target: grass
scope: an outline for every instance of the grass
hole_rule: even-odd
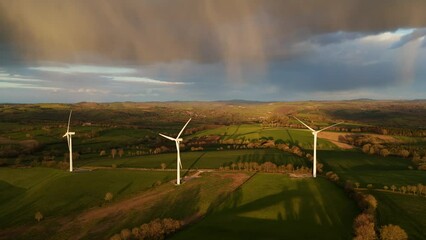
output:
[[[287,143],[294,145],[298,145],[306,149],[313,149],[313,137],[311,133],[307,130],[300,129],[280,128],[263,128],[258,124],[244,124],[240,125],[236,125],[226,126],[218,128],[206,130],[199,132],[191,137],[199,137],[207,135],[221,135],[223,140],[230,139],[245,139],[243,140],[259,139],[263,137],[267,138],[271,137],[275,140],[281,139]],[[318,139],[318,149],[336,149],[337,147],[333,144],[326,140],[322,139]]]
[[[353,219],[357,213],[357,209],[355,205],[338,187],[324,179],[292,179],[284,175],[276,174],[257,174],[252,179],[231,195],[200,222],[183,230],[175,235],[171,239],[195,239],[199,238],[208,239],[347,239],[351,237],[351,228]]]
[[[76,236],[80,239],[105,239],[126,228],[132,228],[157,218],[165,218],[184,219],[205,214],[207,210],[225,195],[232,191],[249,177],[249,173],[203,173],[201,177],[192,179],[177,187],[169,182],[142,192],[135,188],[136,183],[124,185],[119,188],[113,187],[136,174],[143,174],[135,177],[141,181],[148,182],[146,174],[150,175],[154,172],[131,171],[127,170],[95,171],[106,175],[110,180],[97,176],[93,179],[82,179],[87,185],[91,185],[93,181],[103,180],[100,184],[107,187],[119,198],[124,201],[117,201],[97,207],[82,212],[75,209],[71,212],[66,211],[70,205],[87,205],[81,200],[87,198],[83,195],[96,195],[102,199],[105,194],[102,187],[98,190],[68,180],[69,188],[61,184],[62,190],[58,191],[54,186],[58,185],[65,174],[49,171],[49,169],[27,169],[30,173],[20,174],[15,173],[15,177],[7,176],[12,184],[0,180],[0,193],[4,190],[9,191],[10,185],[15,184],[22,187],[23,192],[9,201],[17,201],[24,193],[26,198],[32,197],[33,202],[45,201],[45,207],[54,208],[55,214],[53,215],[41,210],[46,219],[38,223],[35,222],[33,209],[29,207],[25,209],[14,209],[13,218],[23,215],[30,215],[28,221],[15,221],[11,224],[4,219],[3,210],[7,207],[3,202],[0,206],[2,226],[11,227],[7,233],[15,233],[14,228],[19,229],[20,234],[14,235],[14,239],[69,239]],[[45,179],[35,179],[35,184],[28,178],[31,172],[35,178],[47,174]],[[34,188],[39,188],[38,192],[42,192],[41,196],[29,190],[25,193],[25,187]],[[7,236],[0,231],[0,239]],[[132,207],[126,208],[127,204],[135,203]],[[117,179],[114,174],[120,175],[121,180]],[[25,229],[22,232],[22,224],[26,224]],[[157,172],[153,180],[158,179]],[[138,183],[143,187],[148,184]],[[59,207],[55,205],[66,202]],[[138,193],[133,196],[127,196],[133,193]],[[115,192],[110,188],[116,188]]]
[[[426,227],[426,198],[412,195],[386,192],[372,191],[371,193],[375,196],[378,201],[377,218],[380,226],[388,224],[400,225],[408,234],[410,239],[426,239],[426,234],[424,230]]]
[[[274,149],[250,149],[248,150],[236,150],[214,151],[184,152],[181,153],[182,164],[184,169],[209,168],[218,168],[223,165],[228,165],[232,162],[247,162],[249,161],[261,163],[268,161],[274,162],[279,165],[290,163],[294,164],[296,166],[306,166],[308,162],[304,159],[296,156],[289,153]],[[113,159],[109,157],[86,161],[77,162],[77,166],[111,166],[116,163],[117,167],[138,168],[160,168],[161,163],[165,163],[167,167],[172,169],[176,168],[176,153],[166,153],[168,154],[149,155],[137,157],[126,157]]]
[[[409,170],[410,160],[392,156],[384,157],[366,154],[356,151],[319,151],[318,156],[321,162],[325,164],[329,170],[336,172],[343,180],[349,180],[353,182],[359,182],[363,188],[368,184],[373,184],[373,188],[382,188],[385,186],[389,186],[394,185],[398,186],[421,183],[425,184],[424,172],[416,170]]]
[[[368,184],[372,184],[374,189],[383,189],[384,186],[389,186],[394,185],[398,187],[405,185],[415,185],[419,183],[426,184],[425,172],[416,170],[409,170],[410,160],[396,157],[383,157],[365,154],[361,152],[353,151],[319,151],[319,157],[326,166],[337,173],[343,181],[349,180],[353,182],[359,182],[364,189]],[[394,224],[399,225],[406,230],[410,239],[425,239],[426,235],[423,230],[426,226],[426,198],[411,195],[379,191],[371,191],[378,201],[377,216],[378,214],[378,225]]]
[[[130,229],[134,227],[150,221],[156,218],[168,218],[181,219],[190,218],[195,215],[201,215],[206,213],[222,196],[227,194],[235,189],[234,182],[228,177],[226,173],[204,173],[201,178],[193,179],[178,187],[170,184],[166,184],[152,191],[164,192],[173,187],[173,191],[160,198],[156,198],[153,206],[138,212],[137,210],[129,213],[124,213],[126,217],[118,220],[112,227],[104,232],[96,234],[89,235],[84,239],[101,239],[119,232],[126,227]],[[240,173],[242,178],[247,178],[250,176],[245,173]]]
[[[79,172],[71,173],[61,170],[41,168],[18,169],[0,168],[0,227],[15,225],[34,221],[34,212],[41,211],[45,217],[62,216],[80,211],[85,209],[103,204],[106,192],[112,192],[115,200],[150,188],[154,182],[171,180],[174,176],[174,172],[147,172],[143,171],[105,170],[86,172]]]

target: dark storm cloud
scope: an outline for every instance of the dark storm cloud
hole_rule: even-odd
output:
[[[180,60],[190,60],[200,62],[225,62],[229,68],[238,68],[242,62],[251,60],[263,63],[274,57],[285,57],[290,51],[291,44],[314,36],[338,31],[349,32],[378,32],[405,27],[412,28],[426,26],[426,2],[421,0],[414,1],[384,0],[371,1],[363,0],[343,0],[315,1],[301,0],[279,1],[260,1],[249,0],[233,1],[223,0],[209,1],[205,0],[157,1],[123,1],[103,0],[47,1],[2,0],[0,4],[0,40],[27,60],[37,60],[87,62],[124,61],[144,64]],[[325,43],[331,41],[341,41],[358,35],[345,34],[340,36],[329,36],[318,41]],[[277,49],[281,49],[280,56],[276,56]]]

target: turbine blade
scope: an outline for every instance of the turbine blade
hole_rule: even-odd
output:
[[[318,133],[325,130],[337,125],[342,123],[344,122],[341,122],[334,124],[324,128],[316,132],[318,132]]]
[[[175,141],[177,140],[173,138],[162,134],[160,133],[159,135],[167,139],[174,141]]]
[[[185,128],[189,123],[191,120],[191,118],[190,118],[181,130],[176,138],[178,139],[183,132]]]
[[[67,132],[69,132],[70,124],[71,117],[72,111],[73,110],[70,110],[69,119],[68,121]]]
[[[293,116],[293,117],[305,126],[310,130],[312,131],[316,131],[310,127],[299,119],[297,117]]]

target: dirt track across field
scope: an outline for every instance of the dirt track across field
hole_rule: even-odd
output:
[[[136,195],[122,200],[110,203],[100,207],[95,207],[68,217],[63,217],[47,218],[43,220],[38,224],[32,224],[0,230],[0,239],[11,239],[10,236],[21,236],[21,234],[39,236],[49,236],[44,239],[79,239],[86,238],[93,235],[98,236],[110,229],[114,227],[117,223],[121,223],[130,214],[144,214],[148,213],[163,203],[164,199],[168,199],[172,196],[178,194],[177,191],[190,191],[199,187],[202,182],[193,180],[200,178],[204,178],[202,170],[190,177],[182,185],[178,187],[169,182]],[[231,192],[243,184],[250,176],[244,173],[219,173],[211,172],[209,178],[215,178],[230,179],[231,181],[226,185],[221,186],[221,192]],[[195,212],[194,215],[187,216],[187,219],[181,219],[186,223],[201,216],[206,213]]]

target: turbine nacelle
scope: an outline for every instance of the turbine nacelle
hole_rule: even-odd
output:
[[[68,132],[64,134],[63,137],[70,136],[71,135],[75,135],[75,132]]]

